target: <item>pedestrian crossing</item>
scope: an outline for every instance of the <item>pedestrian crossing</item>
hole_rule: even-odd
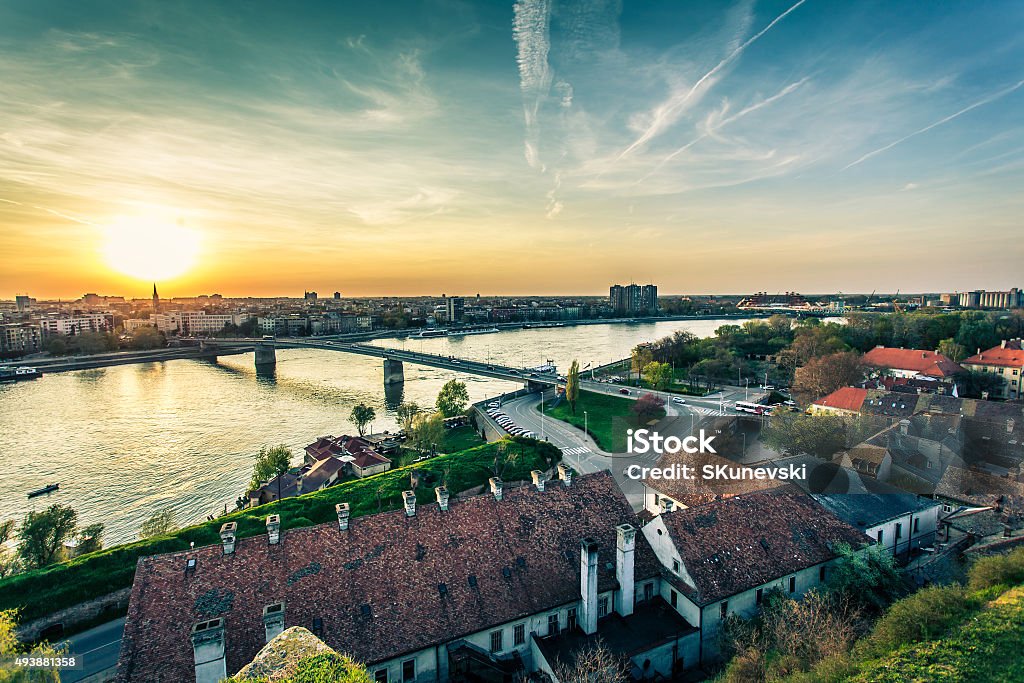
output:
[[[709,408],[698,406],[690,406],[690,410],[704,415],[713,416],[725,416],[732,415],[735,414],[727,409],[724,410],[716,408]]]
[[[582,455],[588,453],[592,452],[592,450],[585,446],[581,446],[577,447],[570,447],[561,449],[563,455],[574,456]]]

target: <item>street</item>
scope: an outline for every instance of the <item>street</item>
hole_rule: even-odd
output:
[[[85,631],[57,644],[58,647],[66,648],[66,656],[73,656],[81,663],[78,668],[61,670],[61,682],[66,683],[74,683],[106,670],[116,667],[126,618],[122,617]]]

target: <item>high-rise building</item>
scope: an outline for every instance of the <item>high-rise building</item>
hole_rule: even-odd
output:
[[[642,286],[634,284],[624,286],[620,285],[610,286],[609,295],[610,304],[617,313],[626,314],[632,314],[648,312],[655,312],[657,308],[657,286],[652,284]]]
[[[28,295],[17,295],[15,299],[16,301],[16,305],[18,313],[23,313],[28,312],[31,306],[32,300]]]
[[[446,299],[446,306],[447,318],[450,323],[463,321],[464,313],[464,298],[462,297],[453,296]]]
[[[993,291],[977,290],[966,292],[959,292],[958,305],[963,308],[1015,308],[1024,306],[1024,292],[1018,288],[1012,288],[1007,291]]]
[[[641,287],[641,310],[651,313],[658,311],[658,290],[657,285],[649,284]]]

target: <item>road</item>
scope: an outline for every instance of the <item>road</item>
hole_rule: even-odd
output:
[[[116,667],[126,618],[123,617],[98,626],[71,637],[57,645],[66,648],[67,656],[73,656],[82,663],[80,668],[61,670],[61,683],[74,683],[106,670]]]

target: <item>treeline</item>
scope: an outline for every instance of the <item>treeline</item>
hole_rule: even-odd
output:
[[[112,332],[98,332],[86,331],[73,335],[60,335],[48,337],[44,349],[52,356],[80,355],[88,355],[125,350],[146,350],[166,347],[167,343],[166,336],[154,327],[147,326],[135,329],[130,335],[124,337]]]

